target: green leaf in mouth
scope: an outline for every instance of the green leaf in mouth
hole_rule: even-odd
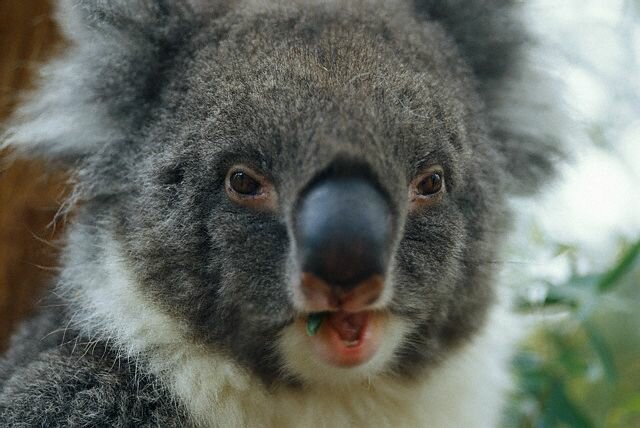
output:
[[[327,314],[326,312],[320,312],[316,313],[313,313],[308,316],[306,329],[309,336],[314,336],[319,329],[323,321]]]

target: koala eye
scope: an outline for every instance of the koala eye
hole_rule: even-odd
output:
[[[409,200],[412,208],[416,208],[427,205],[432,205],[440,200],[445,190],[445,183],[443,170],[438,164],[421,173],[412,180],[409,190]]]
[[[267,178],[248,167],[243,165],[235,165],[228,171],[225,182],[225,189],[227,194],[232,201],[238,204],[258,209],[275,209],[276,205],[276,195],[272,185]]]
[[[416,186],[417,193],[423,196],[432,195],[438,193],[442,188],[443,182],[442,175],[438,172],[432,172],[421,180]]]
[[[229,180],[229,184],[232,190],[237,193],[242,195],[249,196],[254,196],[258,194],[261,188],[260,183],[246,173],[242,171],[236,171],[231,174]]]

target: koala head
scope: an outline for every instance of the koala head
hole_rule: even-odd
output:
[[[552,149],[499,114],[502,85],[515,70],[523,35],[502,22],[508,14],[475,10],[481,18],[462,25],[468,12],[450,2],[299,2],[265,4],[196,2],[70,0],[61,4],[62,25],[73,45],[65,56],[45,69],[46,82],[36,98],[22,109],[23,121],[12,128],[7,141],[20,153],[32,153],[65,163],[76,171],[83,239],[96,243],[90,257],[99,261],[105,236],[117,244],[119,256],[132,274],[131,286],[147,303],[188,328],[190,341],[232,358],[267,382],[312,382],[387,374],[409,376],[439,361],[481,327],[492,298],[492,278],[496,248],[507,221],[505,198],[512,190],[532,190],[551,164]]]

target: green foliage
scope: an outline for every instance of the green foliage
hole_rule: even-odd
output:
[[[533,303],[522,296],[518,307],[523,313],[541,319],[541,326],[525,343],[513,363],[518,382],[518,391],[513,395],[505,422],[506,427],[550,428],[555,427],[640,427],[640,314],[637,310],[640,297],[640,240],[630,245],[623,245],[623,252],[612,267],[596,274],[579,275],[575,267],[568,280],[561,283],[546,283],[546,295],[541,302]],[[558,252],[567,255],[571,260],[571,253],[579,250],[566,245],[558,247]]]

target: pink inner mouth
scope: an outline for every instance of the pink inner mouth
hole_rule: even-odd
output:
[[[362,312],[354,314],[343,312],[337,312],[330,315],[326,321],[330,324],[330,327],[334,329],[343,342],[349,346],[354,346],[361,341],[363,331],[364,331],[367,326],[369,320],[369,316],[368,312]]]
[[[382,335],[383,317],[381,313],[366,311],[354,313],[339,311],[328,314],[322,323],[316,335],[310,338],[314,352],[323,360],[331,365],[342,367],[353,367],[369,361],[375,354],[379,347]]]

